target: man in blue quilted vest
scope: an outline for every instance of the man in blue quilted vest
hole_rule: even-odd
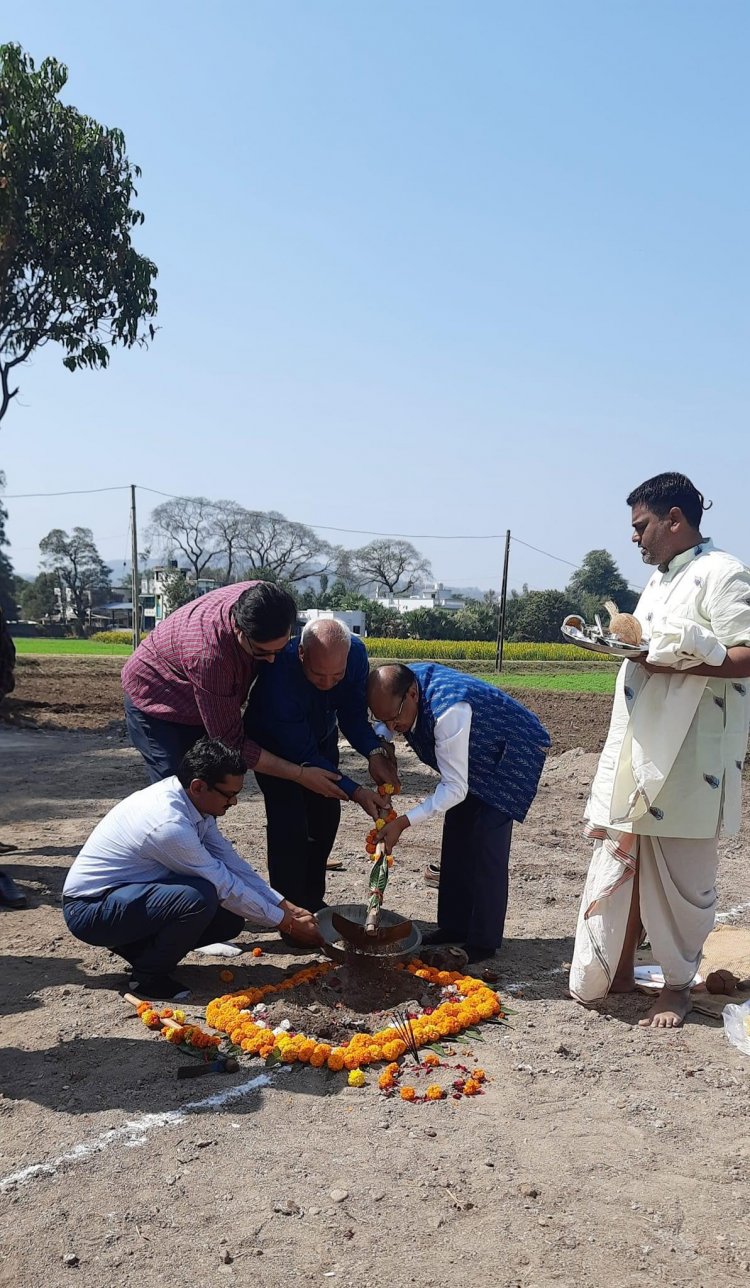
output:
[[[508,895],[508,865],[513,821],[523,821],[535,796],[550,737],[536,716],[501,690],[470,675],[429,662],[412,665],[387,664],[370,672],[367,703],[376,719],[392,733],[401,733],[418,757],[441,775],[435,793],[386,826],[379,835],[390,853],[404,832],[436,814],[444,814],[438,906],[438,929],[426,938],[427,943],[462,943],[472,963],[492,957],[502,942]]]

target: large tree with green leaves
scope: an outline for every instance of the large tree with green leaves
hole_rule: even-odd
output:
[[[14,370],[50,340],[64,349],[63,364],[70,370],[107,367],[112,346],[143,344],[155,334],[150,319],[156,314],[155,265],[132,245],[132,230],[143,222],[143,214],[131,204],[137,195],[134,182],[141,172],[127,158],[122,131],[105,127],[59,99],[67,81],[67,68],[52,57],[37,66],[17,44],[0,44],[0,420],[19,389],[14,386]]]
[[[55,591],[59,584],[58,578],[54,573],[42,572],[31,582],[27,582],[17,590],[22,614],[24,619],[36,622],[43,622],[52,618],[57,608],[57,599]]]
[[[588,552],[579,568],[572,574],[567,587],[567,593],[577,604],[586,617],[593,619],[594,612],[600,612],[606,600],[613,600],[622,612],[631,612],[637,601],[638,596],[629,586],[610,553],[604,549],[596,549]]]
[[[40,543],[40,550],[44,567],[58,578],[63,603],[63,617],[66,617],[68,599],[77,623],[83,628],[85,623],[87,609],[102,602],[108,597],[111,587],[111,571],[101,558],[96,547],[91,529],[76,527],[69,533],[59,529],[52,530]]]
[[[529,591],[525,586],[523,593],[512,592],[507,602],[506,619],[506,638],[515,641],[545,642],[556,643],[562,642],[561,627],[564,618],[577,610],[577,605],[566,592],[553,589]]]

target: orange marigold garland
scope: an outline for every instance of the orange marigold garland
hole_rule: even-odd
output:
[[[274,1030],[259,1016],[250,1010],[268,996],[286,991],[313,980],[334,969],[333,963],[322,963],[299,970],[282,982],[219,997],[208,1004],[205,1017],[210,1026],[228,1035],[232,1044],[249,1055],[286,1063],[307,1063],[316,1068],[325,1066],[332,1071],[353,1070],[388,1061],[388,1068],[378,1081],[382,1089],[386,1090],[381,1080],[405,1053],[407,1046],[394,1025],[373,1033],[357,1033],[344,1045],[331,1045],[300,1032],[292,1034],[281,1026]],[[483,981],[457,972],[439,971],[416,959],[405,968],[415,976],[443,989],[447,998],[432,1010],[410,1018],[416,1046],[420,1048],[453,1037],[486,1021],[507,1018],[497,994]]]
[[[167,1041],[176,1045],[182,1045],[198,1050],[212,1051],[220,1046],[221,1038],[207,1033],[197,1025],[185,1024],[186,1016],[182,1010],[168,1007],[158,1010],[149,1002],[143,1000],[136,1008],[136,1012],[146,1027],[160,1031]],[[170,1021],[164,1025],[162,1021]]]

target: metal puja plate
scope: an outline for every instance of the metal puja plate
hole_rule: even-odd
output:
[[[566,618],[561,627],[562,634],[567,642],[591,652],[617,658],[635,659],[645,656],[648,652],[649,645],[646,640],[639,645],[631,645],[619,640],[617,636],[601,633],[594,627],[581,627],[572,623],[570,618]],[[575,618],[575,622],[582,622],[581,618]]]

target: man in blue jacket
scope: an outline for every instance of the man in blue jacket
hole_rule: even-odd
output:
[[[270,751],[303,766],[313,765],[328,770],[337,770],[339,728],[354,749],[367,758],[370,777],[375,784],[398,781],[394,756],[373,731],[368,718],[366,690],[369,665],[364,643],[335,618],[308,622],[299,641],[293,640],[277,658],[274,667],[263,668],[251,693],[245,717],[246,734]],[[340,819],[340,801],[317,795],[294,782],[257,773],[257,780],[265,799],[267,822],[267,849],[270,882],[291,901],[299,894],[300,905],[315,912],[324,906],[326,864],[334,844]],[[337,785],[374,820],[390,807],[370,788],[342,775]]]
[[[472,676],[432,663],[385,665],[372,672],[368,686],[368,702],[373,715],[389,730],[403,735],[420,760],[437,770],[442,778],[433,795],[387,825],[379,834],[390,852],[405,830],[437,814],[444,814],[438,905],[438,930],[425,938],[430,943],[463,943],[472,963],[494,955],[502,940],[508,895],[508,865],[513,821],[523,821],[534,798],[551,738],[536,716],[499,689]]]

